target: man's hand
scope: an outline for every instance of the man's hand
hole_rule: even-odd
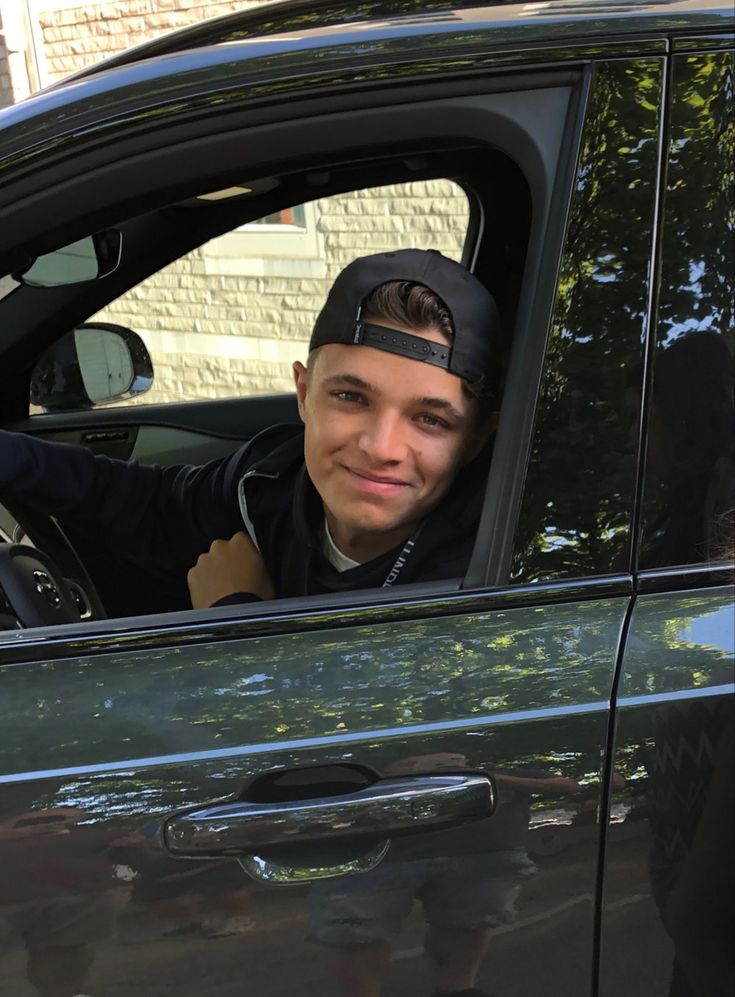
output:
[[[262,557],[250,538],[245,532],[238,532],[229,540],[215,540],[207,553],[200,555],[194,567],[188,573],[187,578],[193,609],[210,607],[224,597],[241,592],[251,593],[265,600],[274,598],[274,590]]]

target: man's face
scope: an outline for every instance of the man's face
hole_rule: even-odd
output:
[[[294,367],[300,413],[305,425],[305,461],[310,478],[322,498],[331,535],[341,552],[362,563],[380,555],[408,538],[420,522],[440,501],[462,464],[475,455],[478,445],[476,402],[465,394],[459,378],[431,365],[367,346],[328,344],[312,356],[308,372],[299,362]],[[438,331],[403,328],[408,333],[437,341],[445,341]]]

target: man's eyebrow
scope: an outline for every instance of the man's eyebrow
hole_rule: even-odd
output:
[[[323,383],[327,385],[342,384],[347,384],[365,391],[378,395],[380,394],[379,389],[365,381],[356,375],[344,372],[332,375],[326,378]]]
[[[466,417],[454,407],[448,400],[435,397],[420,397],[412,400],[415,405],[425,407],[441,410],[445,412],[452,417],[458,420],[462,420]]]

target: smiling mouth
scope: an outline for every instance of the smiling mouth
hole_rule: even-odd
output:
[[[397,491],[410,486],[408,481],[401,479],[376,475],[349,467],[345,467],[345,469],[358,486],[365,490],[372,491],[379,493],[388,493]]]

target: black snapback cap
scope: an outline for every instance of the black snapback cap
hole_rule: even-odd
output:
[[[317,318],[309,345],[310,351],[327,344],[350,344],[371,346],[441,367],[480,389],[485,382],[490,388],[498,365],[499,336],[500,330],[497,306],[492,296],[465,267],[434,250],[403,249],[359,258],[350,263],[337,277]],[[439,297],[451,315],[454,332],[452,344],[435,343],[400,331],[366,323],[361,320],[361,308],[366,297],[379,286],[392,281],[404,281],[424,285]]]

